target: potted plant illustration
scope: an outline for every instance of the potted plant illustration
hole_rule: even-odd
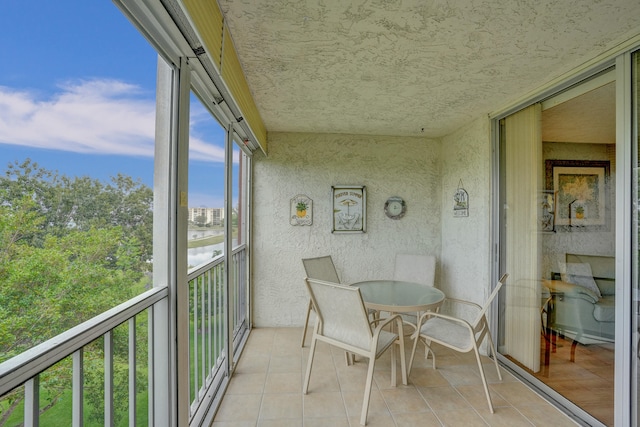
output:
[[[584,217],[584,208],[582,205],[578,205],[575,210],[576,218],[579,219],[583,219]]]
[[[301,218],[306,216],[308,205],[307,207],[307,203],[303,202],[298,202],[296,206],[296,215]]]

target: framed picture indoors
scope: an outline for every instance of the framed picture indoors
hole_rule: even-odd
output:
[[[610,162],[601,160],[553,160],[546,160],[546,168],[545,175],[547,191],[552,191],[555,196],[555,229],[561,231],[604,231],[610,228],[611,202],[608,185],[609,185]]]
[[[551,190],[546,190],[539,193],[538,208],[538,228],[540,232],[550,233],[555,232],[555,193]]]
[[[332,233],[362,233],[366,232],[366,186],[341,185],[332,186],[331,194],[333,210],[332,208]]]

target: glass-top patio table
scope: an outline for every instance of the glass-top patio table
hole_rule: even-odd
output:
[[[366,307],[374,310],[383,311],[394,313],[403,313],[420,312],[433,310],[440,306],[444,300],[445,296],[443,292],[433,287],[411,282],[391,280],[372,280],[352,283],[351,285],[360,288],[361,294]]]
[[[350,285],[359,288],[366,308],[395,314],[424,312],[437,309],[445,299],[445,294],[441,291],[433,287],[411,282],[392,280],[371,280],[353,283]],[[392,349],[392,361],[391,384],[394,385],[396,380],[394,349]]]

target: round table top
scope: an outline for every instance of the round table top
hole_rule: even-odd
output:
[[[445,297],[444,293],[436,288],[416,283],[403,281],[389,280],[371,280],[351,284],[351,286],[360,288],[361,294],[366,307],[371,309],[398,313],[422,311],[426,311],[438,307],[443,301]]]

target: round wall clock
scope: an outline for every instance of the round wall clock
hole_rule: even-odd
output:
[[[391,197],[385,202],[384,211],[387,217],[396,220],[401,218],[405,215],[406,211],[406,205],[404,200],[399,197],[395,196]]]

